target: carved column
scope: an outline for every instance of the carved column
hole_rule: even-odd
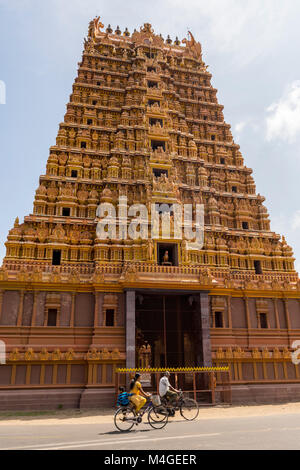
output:
[[[250,344],[249,330],[251,327],[250,314],[249,309],[248,298],[246,297],[244,297],[245,307],[246,312],[247,330],[247,336],[248,348]]]
[[[94,314],[94,328],[97,328],[99,324],[99,293],[97,292],[94,293],[95,297],[95,301]]]
[[[246,314],[247,329],[249,330],[251,327],[250,314],[249,309],[248,298],[246,297],[244,297],[245,306]]]
[[[232,321],[231,304],[231,296],[227,296],[227,306],[228,322],[228,328],[231,329],[232,329]]]
[[[277,298],[275,298],[274,300],[273,298],[274,306],[275,314],[276,328],[279,329],[280,329],[280,325],[278,309]]]
[[[75,309],[76,293],[74,292],[72,292],[72,299],[71,308],[70,323],[70,327],[74,327],[75,313]]]
[[[135,332],[136,328],[135,321],[135,291],[127,291],[126,294],[126,368],[135,368]]]
[[[20,293],[20,297],[18,313],[17,322],[17,326],[21,326],[22,324],[23,309],[24,303],[24,294],[25,294],[24,290],[21,290]]]

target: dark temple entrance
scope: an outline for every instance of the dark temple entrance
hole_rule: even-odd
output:
[[[136,304],[136,361],[138,361],[138,356],[140,348],[145,344],[149,344],[151,348],[151,367],[159,368],[164,367],[168,368],[181,366],[188,367],[195,366],[196,359],[195,350],[195,345],[197,341],[197,326],[195,320],[195,302],[193,296],[143,295],[137,295]]]
[[[126,291],[126,364],[128,368],[140,367],[139,360],[139,355],[141,347],[150,345],[151,351],[150,366],[155,368],[188,367],[211,367],[211,351],[209,321],[208,292],[170,291],[158,290],[154,291],[150,290]]]

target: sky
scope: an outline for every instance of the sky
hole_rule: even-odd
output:
[[[130,32],[147,22],[151,23],[157,33],[182,40],[190,29],[202,46],[204,60],[213,76],[212,84],[218,91],[218,102],[224,105],[225,120],[231,125],[235,142],[239,144],[247,167],[253,168],[257,191],[265,197],[271,220],[271,229],[285,236],[296,256],[296,268],[300,272],[300,240],[298,234],[300,227],[299,181],[300,159],[300,30],[299,26],[300,0],[149,0],[0,0],[0,147],[1,169],[0,198],[0,261],[5,254],[4,243],[16,217],[22,222],[25,215],[32,213],[34,194],[39,184],[39,176],[45,172],[50,145],[54,145],[59,124],[63,119],[83,49],[83,40],[87,34],[89,21],[98,15],[106,26],[110,23],[114,30],[118,25],[123,32],[127,26]]]

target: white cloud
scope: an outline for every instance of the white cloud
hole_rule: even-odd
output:
[[[238,133],[242,132],[244,128],[246,125],[246,121],[242,121],[238,123],[234,126],[236,127],[234,128],[237,133]]]
[[[245,138],[250,135],[253,135],[253,133],[258,133],[261,129],[261,121],[260,117],[249,116],[249,117],[236,123],[233,128],[234,130],[233,134],[235,141],[239,141],[240,139]]]
[[[239,141],[244,130],[248,122],[246,119],[245,121],[241,121],[234,125],[234,138],[237,143]]]
[[[290,143],[294,142],[299,135],[300,137],[300,79],[289,84],[280,100],[274,103],[267,108],[268,116],[266,119],[266,137],[268,141],[278,139],[286,141]]]

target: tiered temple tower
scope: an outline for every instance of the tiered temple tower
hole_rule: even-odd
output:
[[[0,273],[0,334],[7,344],[9,358],[0,375],[0,392],[25,404],[28,395],[23,390],[51,390],[47,404],[57,404],[57,390],[63,393],[65,406],[88,405],[96,392],[104,401],[110,399],[115,366],[126,364],[131,367],[139,362],[139,351],[146,343],[151,366],[230,364],[235,401],[248,398],[250,386],[252,396],[263,394],[272,398],[286,392],[286,383],[296,383],[293,393],[300,394],[298,369],[290,360],[291,343],[300,337],[300,286],[292,252],[284,238],[271,231],[269,218],[263,197],[256,192],[251,169],[245,166],[239,147],[234,141],[211,82],[212,77],[202,59],[201,46],[191,34],[181,42],[155,34],[149,23],[132,34],[106,28],[97,17],[91,23],[64,120],[60,125],[55,145],[51,147],[46,169],[35,195],[33,211],[21,224],[16,220],[6,242],[7,251]],[[172,233],[175,223],[174,204],[191,204],[194,214],[199,203],[204,205],[204,246],[200,249],[189,249],[186,238],[166,237],[162,232],[157,240],[151,236],[151,210],[169,212]],[[100,203],[110,203],[117,209],[120,197],[127,198],[128,206],[143,204],[148,215],[144,236],[138,239],[120,237],[117,230],[113,237],[99,238],[96,232]],[[163,335],[162,311],[166,317],[167,334]],[[135,216],[128,215],[125,226],[129,226]]]

